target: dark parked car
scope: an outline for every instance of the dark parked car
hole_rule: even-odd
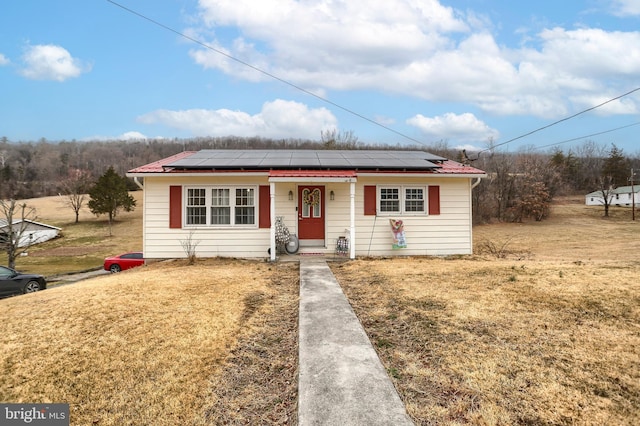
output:
[[[139,266],[144,265],[145,260],[142,252],[131,252],[115,256],[106,258],[104,262],[104,269],[113,273]]]
[[[29,293],[46,289],[46,281],[43,276],[35,274],[25,274],[4,266],[0,266],[0,296],[2,297],[10,295]]]

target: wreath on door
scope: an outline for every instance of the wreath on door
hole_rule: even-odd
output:
[[[321,194],[320,190],[317,188],[312,191],[306,190],[303,193],[303,199],[306,205],[315,206],[319,204],[321,198]]]

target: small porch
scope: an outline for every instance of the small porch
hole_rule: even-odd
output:
[[[299,243],[298,256],[339,256],[343,258],[355,259],[355,220],[356,172],[352,170],[273,170],[269,172],[270,220],[270,259],[275,262],[277,251],[277,217],[287,218],[286,223],[290,233],[295,235]],[[276,194],[286,194],[289,203],[284,206],[281,202],[276,209]]]

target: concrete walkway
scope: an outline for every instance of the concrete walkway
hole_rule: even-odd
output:
[[[299,361],[299,393],[298,420],[300,426],[315,425],[412,425],[404,406],[361,325],[324,259],[300,259]]]

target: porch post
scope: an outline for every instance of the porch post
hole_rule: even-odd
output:
[[[350,184],[350,259],[355,259],[355,182],[352,181]]]
[[[270,259],[273,263],[276,259],[276,257],[275,224],[276,217],[275,216],[275,182],[270,182],[270,244]]]

